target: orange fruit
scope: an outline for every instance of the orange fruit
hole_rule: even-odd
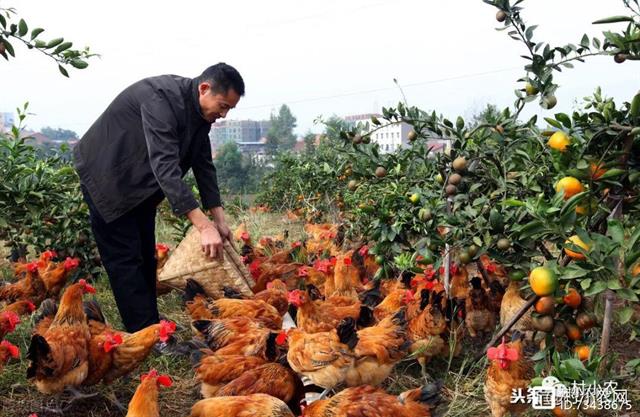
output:
[[[553,293],[557,289],[558,285],[558,280],[554,273],[549,269],[545,267],[537,267],[530,272],[529,279],[529,283],[532,289],[536,295],[543,296],[547,296]]]
[[[591,163],[590,164],[590,169],[589,169],[591,177],[594,181],[598,179],[608,171],[604,168],[604,163],[597,164],[593,162]]]
[[[584,191],[584,187],[579,180],[573,177],[568,176],[563,178],[559,180],[555,187],[556,192],[563,192],[565,200],[570,198],[575,195],[583,191]]]
[[[587,253],[591,247],[585,243],[581,240],[579,236],[573,235],[564,243],[571,243],[581,248]],[[564,250],[566,254],[570,257],[575,260],[583,260],[587,258],[583,253],[578,252],[565,248]]]
[[[578,417],[578,412],[576,409],[572,408],[568,409],[564,409],[559,406],[556,406],[552,411],[553,415],[557,417]]]
[[[561,131],[557,131],[550,137],[547,143],[549,147],[550,147],[561,152],[565,152],[568,146],[570,145],[571,141],[569,137],[565,132]]]
[[[582,297],[575,288],[570,288],[567,293],[563,298],[564,303],[569,306],[575,309],[579,307],[581,303],[582,299]]]
[[[579,345],[574,348],[574,352],[578,357],[581,361],[585,361],[589,359],[591,351],[589,347],[585,345]]]
[[[634,265],[631,272],[632,276],[635,276],[633,277],[640,275],[640,262]]]
[[[576,319],[576,323],[580,329],[585,330],[589,329],[595,326],[596,324],[596,320],[594,316],[590,313],[586,312],[582,312],[577,315]]]
[[[568,336],[569,340],[576,341],[581,339],[582,337],[582,330],[576,325],[572,323],[567,323],[566,325],[565,323],[567,338]]]
[[[550,315],[554,313],[555,308],[555,302],[554,298],[549,296],[545,296],[540,298],[535,304],[535,311],[540,314],[546,315]]]

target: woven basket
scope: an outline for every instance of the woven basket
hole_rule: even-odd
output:
[[[191,227],[182,241],[174,251],[158,274],[158,279],[161,283],[180,288],[185,288],[187,278],[192,278],[202,285],[209,297],[216,298],[223,297],[223,287],[227,286],[234,288],[244,295],[249,296],[253,295],[251,288],[256,284],[245,267],[236,251],[227,241],[224,245],[224,262],[212,260],[204,255],[201,248],[200,234],[197,229]]]

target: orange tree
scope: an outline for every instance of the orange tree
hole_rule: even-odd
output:
[[[636,337],[639,330],[633,319],[640,292],[639,266],[640,242],[638,180],[640,176],[640,95],[630,96],[628,102],[618,105],[599,91],[585,101],[582,109],[571,114],[557,113],[543,119],[520,120],[521,111],[527,103],[535,101],[548,110],[556,106],[554,73],[594,55],[612,54],[617,62],[638,59],[639,22],[636,2],[625,2],[635,16],[604,19],[596,23],[628,22],[628,28],[621,33],[605,32],[603,40],[583,36],[580,42],[559,47],[534,41],[535,26],[527,26],[522,17],[522,0],[485,1],[498,9],[497,18],[508,35],[524,44],[527,74],[520,79],[513,108],[503,110],[496,119],[471,126],[459,117],[453,120],[400,103],[396,108],[384,108],[382,117],[341,131],[342,146],[333,148],[333,174],[347,166],[351,177],[342,179],[342,188],[315,188],[329,195],[340,193],[343,211],[353,237],[376,242],[371,250],[383,264],[378,277],[393,277],[399,268],[420,270],[417,260],[433,264],[435,271],[448,260],[461,264],[477,261],[485,253],[507,267],[512,276],[521,276],[540,266],[547,268],[549,276],[559,277],[559,285],[549,286],[560,305],[552,319],[564,326],[558,337],[548,333],[546,347],[536,356],[539,371],[548,364],[561,376],[581,374],[570,353],[559,353],[557,341],[567,337],[572,344],[601,343],[601,355],[607,353],[612,318],[631,328],[631,337]],[[370,142],[373,133],[387,124],[404,122],[413,125],[409,146],[391,154],[382,154],[377,144]],[[449,138],[451,151],[433,155],[429,146],[431,139]],[[596,323],[594,313],[604,328],[602,333],[591,330]],[[614,298],[625,304],[612,314]],[[304,163],[317,173],[320,167],[308,160]],[[602,367],[600,362],[585,367],[585,372]]]

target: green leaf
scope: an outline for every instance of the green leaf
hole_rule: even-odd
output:
[[[621,298],[629,301],[636,302],[640,301],[637,294],[635,294],[635,292],[630,289],[626,288],[621,288],[623,289],[616,290],[616,294]]]
[[[612,279],[607,282],[607,287],[612,290],[617,290],[622,289],[622,287],[620,283],[617,279]]]
[[[634,308],[628,306],[619,311],[618,316],[619,323],[623,325],[629,322],[632,317],[634,313]]]
[[[78,69],[84,69],[88,67],[89,65],[88,63],[80,59],[72,59],[71,62],[71,66]]]
[[[626,173],[626,171],[621,169],[616,168],[612,168],[612,169],[607,170],[603,175],[598,178],[600,180],[606,179],[619,176],[625,173]]]
[[[28,31],[28,27],[24,19],[20,19],[18,26],[18,36],[22,37],[26,35]]]
[[[632,22],[635,20],[631,17],[627,16],[612,16],[612,17],[601,19],[593,22],[593,24],[608,24],[613,23],[628,22]]]
[[[6,21],[5,17],[1,14],[0,15],[0,26],[1,24],[3,28],[6,28]]]
[[[43,32],[44,32],[44,29],[40,28],[35,28],[37,29],[33,29],[31,33],[31,40],[33,41],[37,36]]]
[[[62,75],[66,76],[64,77],[69,77],[68,71],[63,67],[60,65],[58,65],[58,68]]]
[[[640,238],[640,224],[638,224],[637,226],[636,224],[634,231],[633,231],[629,240],[628,247],[631,248],[635,248]]]
[[[505,206],[517,207],[521,207],[526,206],[526,203],[519,200],[513,199],[508,199],[501,203]]]
[[[557,113],[555,116],[556,120],[557,120],[563,124],[565,128],[571,128],[572,125],[570,117],[567,114],[563,113]]]
[[[578,359],[574,358],[572,358],[564,361],[564,363],[570,367],[571,368],[578,371],[587,372],[587,371],[583,363],[583,362]]]
[[[602,281],[597,281],[584,293],[586,296],[590,296],[598,294],[602,292],[607,289],[607,283]]]
[[[608,223],[607,236],[611,237],[614,242],[619,244],[623,244],[624,240],[624,229],[622,224],[619,220],[615,219],[608,219]]]
[[[558,129],[563,129],[563,125],[554,119],[545,117],[544,120],[550,125]]]
[[[573,265],[564,269],[565,270],[561,272],[561,276],[560,278],[564,280],[568,280],[583,277],[587,275],[588,275],[589,271]]]
[[[49,49],[57,46],[61,44],[64,40],[63,38],[55,38],[47,43],[46,48]]]
[[[13,57],[15,57],[15,54],[14,49],[11,43],[6,39],[5,39],[1,42],[3,43],[5,47],[7,52]]]
[[[464,119],[462,117],[458,117],[456,121],[456,127],[458,130],[462,130],[464,127]]]
[[[588,289],[590,287],[592,280],[591,278],[589,278],[582,280],[580,283],[581,287],[583,290],[584,291]]]
[[[72,42],[65,42],[61,44],[53,51],[54,54],[58,54],[68,49],[72,46]]]

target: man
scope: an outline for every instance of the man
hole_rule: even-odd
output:
[[[226,116],[244,94],[244,82],[237,70],[223,62],[206,69],[199,77],[192,79],[169,75],[146,78],[132,85],[119,94],[81,139],[73,151],[75,167],[79,175],[83,194],[90,210],[90,221],[102,262],[106,269],[121,317],[128,332],[133,332],[159,321],[156,296],[155,220],[157,206],[166,196],[175,215],[185,215],[200,232],[202,249],[207,256],[221,258],[223,240],[231,240],[231,232],[225,221],[208,135],[212,123]],[[190,189],[182,178],[189,169],[193,170],[204,208],[213,217],[213,223],[201,209]]]

